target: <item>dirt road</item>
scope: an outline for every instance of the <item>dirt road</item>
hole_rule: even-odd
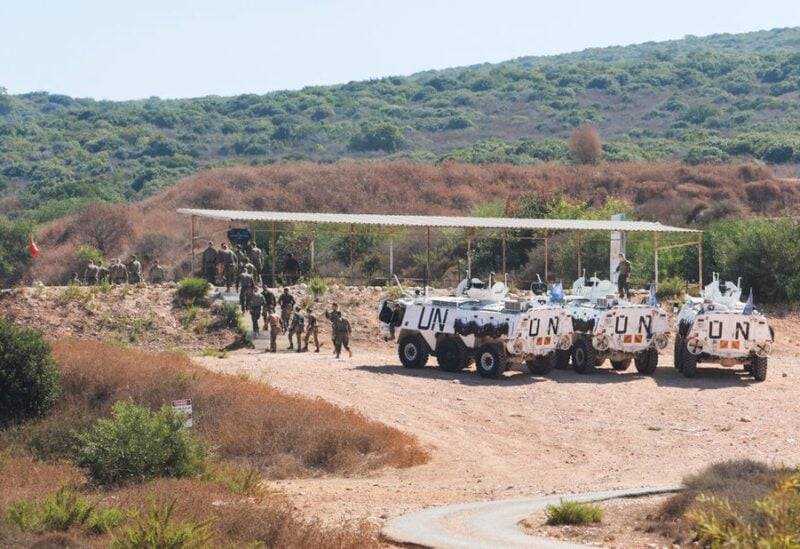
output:
[[[335,522],[342,518],[367,518],[382,522],[405,511],[438,504],[677,484],[685,475],[724,458],[745,457],[773,463],[800,464],[800,361],[795,350],[784,347],[771,358],[767,382],[755,383],[738,369],[702,368],[695,379],[685,379],[672,367],[672,355],[663,355],[654,377],[639,376],[634,371],[614,372],[607,365],[588,377],[566,370],[535,378],[526,372],[508,372],[498,380],[483,380],[471,369],[461,373],[447,373],[436,368],[434,358],[424,370],[408,370],[400,366],[392,344],[373,344],[369,351],[356,346],[354,358],[333,359],[329,343],[320,354],[282,352],[277,355],[240,351],[224,359],[197,359],[213,370],[252,376],[288,392],[318,397],[345,407],[352,407],[375,419],[415,435],[433,452],[430,464],[412,469],[384,471],[366,478],[320,478],[279,482],[280,488],[292,496],[298,507]]]

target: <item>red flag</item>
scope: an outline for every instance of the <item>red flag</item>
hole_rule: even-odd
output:
[[[30,253],[32,257],[37,257],[39,254],[39,250],[34,241],[32,237],[30,239],[29,245]]]

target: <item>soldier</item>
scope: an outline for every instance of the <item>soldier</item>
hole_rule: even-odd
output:
[[[202,254],[203,262],[203,275],[206,280],[214,286],[216,283],[216,265],[218,261],[218,252],[213,246],[213,242],[209,240],[207,247]]]
[[[98,281],[99,266],[95,264],[93,260],[89,260],[86,268],[84,274],[84,281],[86,285],[96,285]]]
[[[289,335],[289,340],[290,344],[289,349],[293,349],[292,336],[296,334],[297,346],[296,352],[298,353],[302,351],[301,337],[302,337],[304,330],[304,318],[301,307],[297,306],[292,317]]]
[[[284,288],[284,291],[278,299],[278,303],[281,309],[282,326],[284,330],[288,330],[292,308],[295,303],[295,299],[289,292],[289,288]]]
[[[249,308],[250,300],[253,294],[255,287],[252,271],[252,265],[248,264],[244,272],[239,276],[240,284],[240,290],[239,299],[242,312],[246,312]]]
[[[632,270],[631,263],[628,261],[623,253],[619,253],[619,262],[615,272],[618,272],[618,281],[617,279],[619,298],[625,297],[630,298],[629,284],[628,280]]]
[[[315,352],[318,353],[320,348],[318,337],[318,321],[311,308],[310,307],[306,309],[307,315],[307,325],[303,348],[304,352],[308,350],[308,343],[311,336],[313,335],[314,342],[316,347]]]
[[[238,266],[237,273],[235,288],[237,292],[239,291],[240,277],[242,273],[244,273],[246,265],[248,262],[247,256],[243,250],[242,252],[241,246],[237,244],[234,249],[234,253],[236,256]]]
[[[392,311],[392,315],[389,324],[389,336],[385,339],[388,340],[394,341],[396,337],[396,328],[400,326],[402,319],[403,314],[401,306],[397,303],[395,303]]]
[[[263,267],[263,254],[261,249],[257,247],[256,241],[251,241],[247,253],[249,262],[254,265],[254,277],[257,284],[261,284],[261,274]]]
[[[73,272],[69,281],[67,285],[70,286],[80,286],[81,282],[79,276],[77,272]]]
[[[293,257],[292,253],[287,253],[287,255],[284,264],[284,274],[285,284],[292,284],[296,283],[297,278],[299,271],[299,264],[297,260]]]
[[[97,264],[98,268],[97,279],[98,283],[110,282],[110,269],[104,266],[100,263]]]
[[[160,284],[166,281],[166,273],[164,268],[159,265],[159,260],[154,258],[153,264],[150,268],[149,273],[149,280],[151,284]]]
[[[270,352],[275,353],[277,352],[277,336],[283,331],[281,318],[274,310],[267,313],[265,308],[264,311],[264,321],[270,332]]]
[[[326,311],[324,314],[331,322],[332,326],[332,339],[334,346],[334,353],[338,359],[343,345],[352,358],[352,353],[349,347],[350,324],[342,315],[338,308],[338,304],[333,303],[331,312]]]
[[[136,255],[132,255],[130,263],[128,265],[129,282],[133,284],[138,283],[142,281],[142,268],[141,264],[138,260]]]
[[[222,243],[222,249],[218,252],[217,259],[218,262],[222,263],[224,269],[223,274],[225,280],[226,290],[229,293],[236,279],[237,273],[237,260],[234,252],[229,249],[226,243]]]
[[[249,307],[253,328],[254,334],[259,334],[259,319],[262,313],[262,309],[265,304],[264,298],[261,292],[256,287],[252,293],[249,302]]]
[[[265,307],[270,313],[275,312],[276,306],[276,300],[275,296],[267,286],[264,286],[262,292],[265,299]]]
[[[115,258],[109,270],[110,274],[111,284],[123,284],[128,282],[128,272],[126,266],[121,262],[119,258]]]

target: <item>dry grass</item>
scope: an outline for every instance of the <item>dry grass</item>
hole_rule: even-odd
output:
[[[631,201],[636,216],[643,219],[680,224],[704,223],[723,213],[713,206],[722,199],[728,203],[725,212],[734,211],[746,216],[758,211],[782,215],[800,205],[800,186],[775,178],[767,167],[748,165],[712,165],[688,166],[678,163],[604,164],[571,167],[560,165],[520,166],[445,163],[437,165],[402,162],[364,162],[342,161],[329,166],[306,162],[252,167],[238,167],[201,171],[157,195],[128,209],[128,215],[134,230],[127,242],[117,243],[112,253],[126,255],[138,249],[138,243],[152,240],[154,235],[170,235],[170,239],[160,242],[158,253],[176,262],[168,266],[176,277],[184,276],[189,256],[189,221],[176,220],[175,209],[181,207],[328,212],[351,213],[402,213],[426,215],[465,215],[476,205],[491,199],[504,201],[510,215],[521,195],[534,194],[544,200],[562,196],[600,206],[609,197]],[[87,243],[80,229],[80,215],[55,221],[41,231],[38,241],[48,260],[35,262],[26,280],[41,280],[47,283],[64,282],[71,271],[84,269],[74,262],[80,245]],[[228,224],[203,220],[201,235],[219,241]]]
[[[371,420],[356,412],[338,408],[323,401],[286,395],[265,385],[236,377],[209,372],[193,364],[186,355],[175,353],[155,353],[115,347],[93,342],[69,340],[53,344],[54,355],[62,371],[63,394],[54,415],[59,421],[70,422],[77,418],[108,416],[112,404],[118,400],[129,399],[156,409],[174,399],[192,398],[195,431],[220,458],[249,465],[274,478],[299,477],[327,474],[356,474],[383,467],[407,467],[427,462],[428,455],[411,436]]]
[[[151,500],[163,505],[175,501],[175,510],[172,520],[177,522],[184,521],[196,524],[210,522],[213,546],[249,546],[259,543],[266,547],[327,547],[343,549],[380,546],[375,528],[363,522],[326,527],[319,522],[299,516],[287,499],[279,494],[244,496],[231,492],[219,483],[185,479],[160,479],[145,484],[128,486],[105,492],[96,492],[94,488],[84,483],[80,471],[67,464],[52,465],[37,463],[24,456],[3,455],[0,471],[0,547],[36,546],[45,547],[108,547],[112,536],[90,536],[79,531],[37,534],[25,532],[5,519],[7,506],[20,501],[42,500],[63,485],[81,489],[87,500],[99,501],[101,506],[111,506],[124,510],[127,518],[134,512],[143,513]],[[130,523],[132,519],[128,518],[120,527]]]

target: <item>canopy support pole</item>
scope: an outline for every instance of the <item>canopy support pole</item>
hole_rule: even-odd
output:
[[[196,256],[195,251],[195,243],[197,236],[197,228],[196,226],[197,222],[197,218],[194,214],[191,217],[191,270],[193,275],[195,272],[195,260]]]
[[[349,282],[351,286],[353,285],[354,267],[354,251],[355,245],[354,224],[350,224],[350,263],[349,267],[350,269],[350,273]]]
[[[659,281],[659,274],[658,257],[659,253],[658,242],[658,233],[653,233],[654,257],[654,290],[657,290]]]
[[[548,233],[545,229],[544,246],[544,252],[545,250],[544,257],[545,261],[544,266],[544,280],[545,284],[549,284],[549,248]]]
[[[278,286],[276,276],[276,267],[277,245],[277,235],[274,220],[271,225],[272,254],[271,267],[271,272],[272,284],[276,287]]]
[[[703,279],[703,274],[702,251],[702,232],[698,236],[697,244],[698,250],[698,282],[701,295],[702,297],[703,286],[704,288]]]
[[[390,280],[394,275],[394,259],[393,248],[394,232],[392,228],[390,231],[389,254],[389,270]]]
[[[502,239],[502,271],[504,275],[507,274],[507,229],[504,229]]]
[[[431,237],[431,233],[430,226],[426,226],[427,232],[426,257],[426,266],[425,283],[426,289],[429,284],[431,274],[430,269],[430,259]]]
[[[316,271],[315,254],[316,225],[312,224],[311,236],[310,249],[310,255],[311,271],[314,276],[318,273]]]

